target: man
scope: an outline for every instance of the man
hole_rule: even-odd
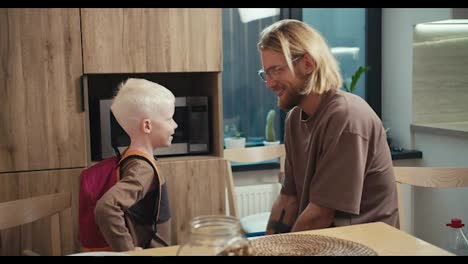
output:
[[[340,90],[342,82],[337,63],[325,41],[318,32],[303,22],[295,20],[283,20],[275,23],[262,31],[258,45],[263,67],[259,74],[269,88],[277,94],[279,107],[289,111],[286,118],[285,132],[286,160],[282,191],[273,206],[267,228],[267,234],[292,232],[379,221],[398,227],[399,225],[396,188],[390,151],[387,143],[385,130],[380,119],[365,101],[357,96]]]

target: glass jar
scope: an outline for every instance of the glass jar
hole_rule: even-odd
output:
[[[192,219],[190,223],[190,233],[188,242],[180,246],[177,255],[180,256],[214,256],[218,255],[223,256],[243,256],[252,255],[252,249],[249,242],[242,233],[240,222],[237,218],[229,216],[219,215],[208,215],[206,216],[199,216]]]

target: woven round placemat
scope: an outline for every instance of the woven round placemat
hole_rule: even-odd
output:
[[[280,235],[266,236],[252,240],[251,245],[255,255],[260,256],[314,256],[312,255],[321,256],[376,256],[377,254],[374,250],[362,244],[347,240],[328,236],[307,234],[282,234]]]

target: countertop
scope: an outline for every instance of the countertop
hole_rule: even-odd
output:
[[[461,122],[451,122],[437,123],[411,124],[411,130],[416,131],[434,133],[443,135],[468,137],[468,121]]]
[[[344,239],[360,243],[376,251],[378,255],[382,256],[391,255],[410,255],[414,256],[421,255],[438,255],[453,256],[453,254],[445,250],[420,239],[384,223],[379,222],[365,224],[355,225],[299,232],[297,234],[312,234],[328,236]],[[125,252],[132,256],[176,256],[179,245],[169,247],[157,248]]]

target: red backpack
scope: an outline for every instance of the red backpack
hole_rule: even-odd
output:
[[[144,153],[135,150],[125,151],[124,155],[119,160],[119,157],[110,157],[82,171],[80,175],[79,210],[79,238],[81,245],[83,251],[110,251],[112,250],[107,243],[95,221],[95,216],[94,212],[97,201],[115,184],[120,180],[119,169],[120,162],[131,156],[139,156],[144,158],[151,163],[159,179],[160,186],[164,183],[164,179],[158,171],[156,165],[150,157]],[[155,213],[157,220],[159,217],[159,211],[160,205],[158,205],[158,209]],[[161,200],[161,191],[159,194],[158,204]]]

